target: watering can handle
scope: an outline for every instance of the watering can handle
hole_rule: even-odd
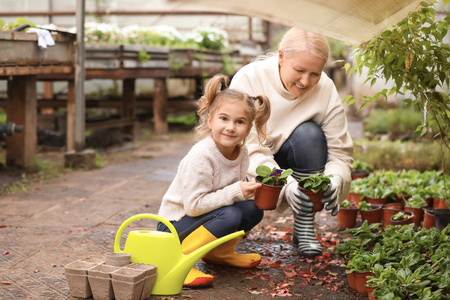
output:
[[[177,232],[174,226],[166,219],[160,216],[152,214],[139,214],[131,217],[126,220],[119,228],[117,232],[115,237],[114,248],[114,252],[118,253],[119,252],[123,252],[120,247],[120,242],[122,234],[126,227],[133,222],[137,220],[144,219],[152,219],[161,222],[168,227],[171,233],[178,236]]]

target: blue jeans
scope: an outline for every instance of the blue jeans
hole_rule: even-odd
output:
[[[264,211],[255,206],[252,199],[247,201],[237,202],[229,206],[225,206],[200,216],[195,217],[185,216],[179,221],[176,222],[172,222],[180,237],[180,241],[182,242],[184,238],[197,228],[202,225],[217,238],[220,238],[231,233],[241,230],[248,232],[262,220],[264,213]],[[157,226],[157,231],[164,231],[168,232],[170,230],[163,223],[159,222]]]
[[[324,133],[320,126],[310,120],[301,124],[296,128],[274,156],[274,158],[278,165],[283,169],[291,168],[293,171],[304,174],[312,174],[320,172],[323,172],[328,158],[328,150],[326,138]]]

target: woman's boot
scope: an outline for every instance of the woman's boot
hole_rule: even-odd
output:
[[[299,255],[307,257],[313,257],[317,256],[322,255],[322,246],[316,238],[314,226],[314,221],[315,213],[310,213],[305,216],[302,216],[295,214],[294,219],[294,245],[297,240],[298,242],[298,250]]]

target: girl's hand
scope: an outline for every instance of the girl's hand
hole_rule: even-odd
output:
[[[243,194],[245,199],[249,199],[254,197],[255,191],[258,188],[262,186],[262,184],[255,181],[256,182],[246,182],[242,181],[240,184],[241,190]]]

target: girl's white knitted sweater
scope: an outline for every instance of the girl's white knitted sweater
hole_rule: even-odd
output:
[[[245,180],[247,171],[249,164],[248,152],[245,146],[240,147],[240,152],[238,156],[235,160],[229,160],[223,156],[213,139],[210,136],[195,144],[189,152],[182,160],[179,165],[176,176],[163,198],[159,213],[157,214],[171,221],[178,221],[186,215],[193,217],[199,216],[212,211],[221,207],[231,205],[236,202],[245,200],[240,187],[240,182]]]
[[[269,98],[271,105],[271,115],[267,124],[267,128],[270,133],[267,137],[267,144],[272,147],[264,147],[259,144],[256,132],[253,127],[251,132],[247,139],[247,145],[250,158],[250,164],[247,177],[251,180],[256,176],[255,171],[257,166],[264,164],[272,168],[278,166],[273,157],[298,125],[306,121],[311,120],[320,125],[326,136],[328,147],[328,161],[325,167],[324,173],[340,176],[343,182],[339,199],[345,199],[349,191],[351,179],[353,145],[352,140],[348,132],[348,126],[343,106],[334,83],[326,74],[322,73],[319,83],[306,94],[299,98],[294,97],[284,87],[280,78],[278,66],[278,58],[274,56],[264,60],[254,62],[241,68],[233,78],[230,87],[241,90],[253,97],[263,93]],[[289,184],[296,184],[295,179],[290,176],[288,183],[283,189],[281,193],[277,210],[282,211],[288,207],[284,196],[284,192]]]

